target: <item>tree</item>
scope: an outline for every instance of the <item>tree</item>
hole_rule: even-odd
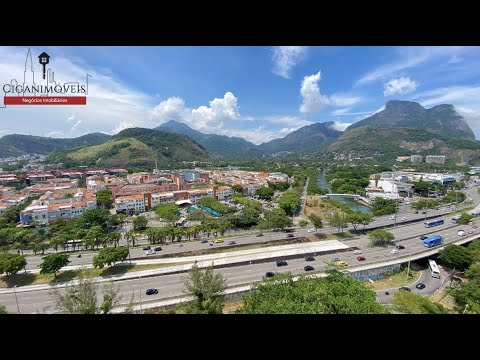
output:
[[[103,301],[101,305],[97,307],[97,298],[98,286],[94,279],[86,276],[83,272],[81,272],[78,280],[74,285],[68,286],[64,292],[58,287],[56,287],[51,291],[51,295],[54,299],[57,309],[62,312],[69,314],[97,314],[101,313],[105,314],[110,313],[114,306],[118,305],[120,298],[119,289],[111,283],[103,287]]]
[[[178,210],[178,206],[174,204],[161,204],[155,209],[155,213],[159,218],[164,220],[172,224],[179,219],[179,216],[177,212]]]
[[[106,248],[100,249],[99,253],[93,259],[93,267],[102,269],[106,265],[110,266],[113,264],[114,266],[116,262],[121,262],[125,261],[129,253],[129,249],[123,246],[122,247]]]
[[[49,274],[53,273],[56,279],[57,272],[63,267],[69,264],[70,262],[68,259],[69,255],[61,253],[55,253],[46,256],[42,258],[43,260],[42,264],[39,265],[41,274]]]
[[[308,217],[309,219],[312,223],[315,228],[315,232],[316,231],[319,229],[323,228],[322,219],[318,216],[314,214],[310,214]]]
[[[434,187],[432,183],[420,180],[421,181],[416,182],[412,182],[412,184],[414,188],[417,193],[421,194],[421,196],[426,197],[428,196],[429,191],[434,189]]]
[[[195,263],[189,272],[189,278],[185,278],[183,282],[189,296],[196,298],[193,301],[185,305],[185,312],[192,314],[221,314],[224,304],[224,292],[227,286],[222,274],[218,273],[214,274],[213,267],[208,267],[203,271],[199,269],[196,262]]]
[[[274,194],[274,190],[268,187],[263,187],[256,190],[256,196],[257,194],[260,199],[268,200],[266,201],[271,200],[271,199]]]
[[[132,245],[135,246],[136,237],[135,236],[135,230],[131,229],[125,233],[125,237],[127,242],[132,242]]]
[[[370,240],[370,244],[369,245],[370,247],[379,246],[384,246],[392,244],[395,238],[393,234],[392,233],[382,229],[377,229],[370,232],[369,232],[368,236]]]
[[[243,190],[242,186],[238,185],[233,185],[231,188],[237,193],[243,194]]]
[[[265,222],[263,225],[264,228],[276,229],[280,228],[281,229],[292,226],[293,222],[287,215],[283,209],[278,208],[270,211],[265,211]]]
[[[468,223],[472,220],[473,216],[465,212],[462,212],[461,215],[460,219],[456,222],[459,224],[464,225],[470,224]]]
[[[391,302],[396,312],[404,314],[448,314],[449,312],[444,306],[438,303],[433,302],[422,296],[406,291],[398,291],[394,296]]]
[[[356,211],[347,215],[347,221],[351,223],[353,227],[355,232],[357,232],[357,227],[362,224],[364,227],[372,221],[373,217],[372,215],[360,212],[361,211]]]
[[[379,198],[381,197],[376,197],[372,203],[373,213],[376,216],[391,214],[395,213],[397,205],[395,201],[394,200]]]
[[[303,219],[299,221],[299,226],[302,227],[306,227],[308,225],[308,221]]]
[[[233,224],[237,227],[244,228],[248,228],[252,226],[257,225],[260,219],[260,215],[258,211],[254,208],[249,206],[245,206],[242,211],[242,215],[234,215],[232,218]]]
[[[142,230],[146,229],[146,228],[148,224],[148,219],[144,216],[139,215],[133,218],[133,229],[136,231]]]
[[[337,213],[336,213],[329,219],[329,223],[331,227],[336,227],[337,229],[337,233],[338,233],[349,226],[347,224],[347,219],[343,216],[341,216]]]
[[[438,252],[439,258],[446,266],[450,268],[454,268],[460,271],[463,271],[469,267],[473,262],[473,258],[469,250],[461,246],[456,245],[452,244],[448,244],[442,249]]]
[[[292,188],[284,192],[278,202],[281,209],[283,209],[288,215],[292,216],[295,212],[300,204],[300,192],[297,190]]]
[[[465,276],[472,282],[476,282],[480,284],[480,264],[474,263],[465,271]]]
[[[4,305],[0,305],[0,315],[4,314],[8,314],[8,312],[5,306]]]
[[[2,253],[0,256],[0,274],[6,273],[8,276],[16,274],[19,271],[26,266],[27,263],[24,257],[25,256],[8,253]]]
[[[101,207],[105,209],[110,209],[112,206],[113,201],[112,198],[112,191],[110,190],[98,190],[96,194],[97,206]]]
[[[456,304],[456,310],[458,313],[462,313],[465,311],[469,313],[480,314],[480,284],[475,281],[468,281],[470,282],[460,284],[450,289],[449,293],[453,298]]]
[[[236,313],[251,314],[383,314],[388,313],[387,309],[376,301],[376,293],[365,285],[355,280],[345,276],[337,270],[327,270],[327,277],[321,278],[309,278],[302,275],[297,281],[293,281],[293,277],[291,273],[276,275],[255,286],[252,291],[243,298],[244,304]]]
[[[111,216],[109,210],[101,208],[97,208],[95,209],[91,209],[86,211],[83,216],[78,219],[78,222],[81,228],[85,228],[88,229],[95,226],[99,226],[103,229],[106,229],[109,219]]]

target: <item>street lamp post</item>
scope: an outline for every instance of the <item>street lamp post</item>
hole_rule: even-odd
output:
[[[16,292],[16,289],[17,285],[14,285],[13,289],[14,289],[15,298],[16,302],[17,310],[18,314],[20,314],[20,312],[18,300]]]
[[[466,311],[469,305],[470,304],[466,304],[464,309],[462,313],[463,314],[465,314]]]
[[[408,281],[410,267],[411,257],[411,250],[409,247],[409,257],[407,269],[407,279]]]
[[[141,277],[140,275],[138,279],[139,281],[139,288],[140,304],[140,313],[142,313],[143,312],[142,307],[141,289]]]
[[[129,239],[128,239],[126,226],[124,226],[124,236],[127,243],[128,254],[129,260],[129,264],[131,267],[131,260],[129,246]]]

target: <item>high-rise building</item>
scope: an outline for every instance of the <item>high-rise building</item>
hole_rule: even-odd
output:
[[[418,164],[423,162],[423,156],[419,155],[411,155],[410,157],[411,163]]]
[[[429,155],[427,156],[426,157],[426,163],[444,164],[445,164],[446,156],[434,155]]]

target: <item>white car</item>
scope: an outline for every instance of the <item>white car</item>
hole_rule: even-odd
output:
[[[155,250],[152,249],[147,251],[146,250],[145,255],[152,255],[156,253]]]
[[[395,216],[391,216],[390,215],[389,220],[394,220],[395,218]]]
[[[404,217],[401,218],[402,221],[406,221],[407,219]]]
[[[356,255],[362,254],[362,251],[360,250],[355,250],[352,252]]]
[[[464,230],[458,230],[458,236],[465,236],[466,234]]]
[[[400,252],[396,249],[392,249],[391,252],[393,254],[397,254]]]

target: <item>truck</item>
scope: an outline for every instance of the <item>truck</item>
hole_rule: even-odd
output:
[[[432,248],[430,247],[438,246],[442,244],[442,236],[440,235],[433,235],[435,236],[428,237],[425,239],[424,240],[424,246],[427,247]]]

